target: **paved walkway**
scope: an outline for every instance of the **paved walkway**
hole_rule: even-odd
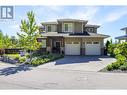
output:
[[[41,65],[37,68],[41,68],[54,69],[58,69],[73,70],[88,71],[94,71],[96,72],[102,69],[108,65],[108,64],[112,64],[111,63],[116,61],[115,59],[110,57],[104,56],[65,56],[65,57],[56,61],[47,63],[43,65]]]

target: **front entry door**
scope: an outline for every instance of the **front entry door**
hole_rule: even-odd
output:
[[[60,42],[56,42],[56,52],[60,53]]]

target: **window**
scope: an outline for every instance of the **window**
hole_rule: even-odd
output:
[[[51,32],[51,26],[47,26],[47,31],[50,32]]]
[[[79,44],[79,42],[73,42],[73,44]]]
[[[68,24],[65,24],[65,31],[68,31]]]
[[[93,28],[90,28],[90,32],[93,32]]]
[[[92,44],[92,42],[87,42],[87,44]]]
[[[99,42],[93,42],[93,44],[99,44]]]
[[[46,48],[46,39],[43,39],[42,42],[42,48]]]
[[[72,23],[64,23],[64,32],[72,32],[73,31],[72,28]]]
[[[72,44],[72,42],[66,42],[66,44]]]
[[[86,28],[86,31],[89,32],[89,28]]]
[[[85,42],[82,42],[82,44],[85,44]]]

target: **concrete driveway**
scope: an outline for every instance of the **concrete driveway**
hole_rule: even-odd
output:
[[[96,72],[107,66],[108,64],[112,64],[111,63],[116,61],[115,59],[110,57],[104,56],[65,56],[64,58],[57,60],[56,61],[47,63],[38,67],[39,68],[53,69],[57,69],[72,70],[87,71],[94,71]]]

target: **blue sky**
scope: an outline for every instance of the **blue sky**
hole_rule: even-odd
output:
[[[34,11],[36,18],[36,22],[37,22],[39,26],[41,22],[46,21],[54,21],[57,19],[63,18],[67,18],[82,19],[90,21],[87,23],[91,24],[95,24],[100,25],[102,26],[98,29],[98,33],[110,35],[113,39],[117,36],[124,35],[124,32],[120,30],[122,28],[127,26],[127,6],[15,6],[14,9],[14,13],[15,17],[14,20],[4,21],[0,20],[0,29],[4,32],[2,33],[7,34],[11,36],[16,35],[16,33],[20,31],[19,24],[20,26],[21,19],[26,19],[27,16],[26,15],[27,12],[32,10],[33,11]]]

